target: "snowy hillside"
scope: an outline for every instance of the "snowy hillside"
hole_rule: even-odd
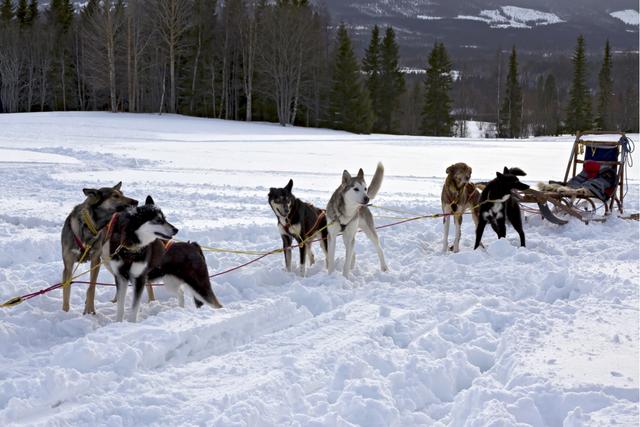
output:
[[[354,43],[363,50],[369,40],[371,27],[391,25],[395,28],[404,58],[416,55],[422,59],[425,54],[425,46],[431,46],[435,40],[444,42],[453,58],[481,57],[494,53],[497,48],[516,44],[519,51],[535,52],[541,54],[552,52],[572,52],[577,34],[583,34],[588,42],[587,49],[594,52],[599,50],[606,39],[619,50],[638,51],[638,0],[464,0],[324,0],[320,3],[326,3],[334,23],[346,22],[351,25],[366,28],[361,31],[353,31]],[[474,46],[473,50],[468,50],[470,45]]]
[[[475,20],[488,23],[493,28],[506,28],[510,27],[517,28],[530,28],[534,26],[547,25],[565,22],[556,15],[552,13],[542,12],[534,9],[524,8],[513,6],[504,6],[500,8],[492,10],[482,10],[478,16],[458,15],[456,19],[469,20]]]
[[[631,9],[616,11],[610,13],[611,16],[618,19],[624,23],[631,26],[636,26],[636,27],[640,25],[640,16],[638,11]]]
[[[179,309],[175,297],[158,288],[158,302],[142,303],[139,323],[114,323],[113,287],[98,288],[95,316],[82,316],[85,285],[73,285],[70,313],[62,312],[60,290],[0,311],[0,426],[183,426],[485,426],[489,425],[580,426],[637,425],[639,420],[638,291],[640,235],[637,222],[614,218],[603,224],[555,226],[532,215],[525,224],[528,247],[520,248],[512,228],[500,242],[489,229],[484,235],[486,250],[472,251],[473,226],[465,217],[461,253],[441,254],[442,220],[430,218],[379,231],[390,272],[380,273],[374,249],[362,235],[357,238],[357,265],[351,279],[325,273],[319,248],[314,248],[318,261],[304,278],[284,271],[280,254],[215,279],[214,289],[225,309]],[[373,212],[379,225],[417,213],[438,213],[445,168],[460,160],[472,165],[474,180],[490,180],[502,166],[519,166],[529,173],[525,182],[562,178],[572,137],[520,140],[449,139],[375,135],[361,136],[341,132],[170,116],[94,113],[0,114],[0,302],[59,281],[62,269],[58,237],[65,217],[83,199],[82,188],[123,182],[124,193],[141,200],[150,193],[179,232],[178,237],[214,247],[266,251],[280,246],[275,218],[266,201],[269,187],[282,186],[293,177],[295,195],[323,207],[339,183],[342,170],[363,168],[369,180],[378,160],[384,162],[386,175],[375,204],[407,213]],[[211,274],[250,260],[247,255],[206,253]],[[627,212],[639,212],[640,168],[630,170]],[[342,264],[343,244],[338,242],[338,265]],[[109,274],[101,270],[100,281],[112,281]]]

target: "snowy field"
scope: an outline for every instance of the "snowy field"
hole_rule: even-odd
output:
[[[499,242],[491,230],[485,231],[486,250],[472,251],[473,226],[466,217],[460,254],[440,254],[442,221],[430,218],[379,231],[390,272],[380,273],[374,249],[362,235],[357,240],[358,263],[351,280],[322,270],[323,256],[316,245],[317,262],[305,278],[284,271],[280,254],[216,279],[214,289],[225,309],[178,308],[176,298],[158,289],[158,302],[142,304],[139,324],[114,323],[113,287],[98,288],[96,316],[83,316],[85,285],[73,285],[70,313],[61,312],[61,290],[0,311],[0,425],[59,426],[434,426],[584,426],[639,425],[638,331],[639,223],[615,218],[604,224],[556,226],[533,216],[525,224],[528,248],[519,248],[513,229]],[[323,207],[340,181],[342,170],[363,167],[369,179],[378,160],[385,164],[386,177],[375,204],[415,213],[438,213],[445,167],[460,160],[472,165],[474,180],[489,180],[504,166],[520,166],[529,173],[525,182],[562,178],[573,138],[569,137],[524,140],[464,140],[373,135],[360,136],[339,132],[168,116],[96,113],[0,114],[0,302],[60,281],[62,267],[58,238],[66,214],[84,199],[81,188],[123,183],[125,194],[141,200],[150,193],[170,221],[180,229],[178,237],[217,247],[263,251],[280,247],[275,218],[267,203],[268,189],[294,179],[294,194]],[[211,274],[249,260],[245,255],[208,253],[207,260]],[[640,211],[638,167],[631,171],[627,212]],[[374,211],[378,225],[391,222],[388,212]],[[339,270],[345,249],[338,242]],[[113,280],[103,269],[100,281]]]

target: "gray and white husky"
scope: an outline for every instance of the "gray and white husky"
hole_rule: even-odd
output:
[[[343,274],[347,278],[355,264],[355,236],[359,229],[363,230],[374,245],[378,255],[382,272],[388,270],[375,228],[372,214],[366,206],[377,195],[382,183],[385,168],[379,162],[368,189],[364,176],[364,172],[360,168],[356,177],[352,177],[347,170],[343,170],[342,182],[330,198],[326,211],[328,225],[328,243],[327,266],[330,274],[335,270],[335,254],[336,240],[339,234],[342,233],[346,251]]]

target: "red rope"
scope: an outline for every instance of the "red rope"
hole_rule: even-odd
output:
[[[278,249],[267,252],[247,262],[217,273],[212,274],[208,277],[212,278],[227,274],[245,267],[273,254],[279,253],[283,250]],[[16,298],[21,301],[25,301],[40,295],[42,295],[63,286],[63,283],[57,283],[48,287]],[[376,227],[376,229],[382,229],[417,220],[426,218],[443,216],[448,214],[440,214],[436,215],[427,215],[406,219]],[[109,286],[117,286],[113,283],[95,282],[96,285]],[[70,284],[74,283],[79,284],[92,284],[88,281],[74,280]],[[318,238],[318,239],[307,242],[305,244],[317,242],[325,239],[323,238]],[[295,245],[289,248],[299,248],[300,244]],[[162,286],[162,284],[150,284],[153,286]]]

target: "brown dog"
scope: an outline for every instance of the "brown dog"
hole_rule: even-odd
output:
[[[136,200],[126,197],[121,191],[121,182],[112,187],[105,187],[97,189],[83,189],[86,198],[84,202],[74,207],[72,211],[66,219],[61,234],[62,255],[64,266],[62,283],[70,282],[73,272],[74,264],[89,261],[91,266],[90,279],[90,285],[87,291],[84,314],[95,314],[94,300],[95,288],[101,261],[101,250],[104,237],[102,230],[106,227],[114,213],[138,204]],[[63,311],[69,311],[70,285],[63,286]]]
[[[472,168],[464,163],[457,163],[448,167],[446,170],[447,175],[442,192],[441,198],[443,213],[446,214],[444,221],[443,252],[445,253],[449,250],[448,241],[449,228],[451,216],[455,219],[456,230],[454,243],[452,248],[454,252],[458,252],[461,233],[462,216],[466,211],[471,211],[474,224],[478,224],[480,193],[474,184],[470,182]]]

